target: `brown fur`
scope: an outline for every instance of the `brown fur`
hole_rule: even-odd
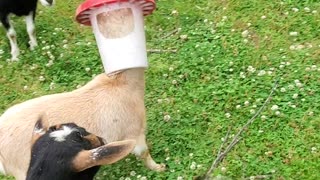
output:
[[[34,125],[40,116],[44,114],[46,119],[50,125],[72,122],[103,138],[108,142],[112,142],[127,139],[136,139],[137,143],[134,153],[142,158],[148,168],[159,171],[164,170],[164,165],[155,163],[148,152],[145,139],[145,135],[146,121],[145,116],[144,93],[145,86],[144,81],[144,69],[138,68],[127,70],[123,72],[109,77],[105,74],[101,74],[96,77],[85,86],[71,92],[49,95],[33,99],[14,106],[8,109],[0,118],[0,161],[4,166],[6,173],[13,175],[19,180],[24,180],[30,158],[29,156],[31,147],[30,143]]]

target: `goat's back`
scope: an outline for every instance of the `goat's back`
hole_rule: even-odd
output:
[[[37,5],[37,0],[0,0],[0,14],[6,15],[10,13],[12,13],[19,16],[28,15],[30,12],[31,11],[35,10]]]

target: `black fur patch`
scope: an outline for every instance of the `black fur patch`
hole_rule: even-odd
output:
[[[67,126],[71,128],[75,128],[78,130],[73,132],[67,136],[65,141],[58,142],[49,136],[50,133],[56,130],[55,126],[50,127],[48,131],[36,141],[32,148],[31,159],[27,175],[27,180],[92,180],[95,175],[100,168],[99,166],[93,167],[78,173],[73,171],[72,163],[73,159],[80,151],[85,150],[89,150],[93,148],[89,141],[81,137],[90,134],[83,128],[79,127],[72,123],[60,125],[63,126]]]

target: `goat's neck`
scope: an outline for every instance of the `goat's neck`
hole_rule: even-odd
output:
[[[142,90],[144,91],[145,86],[145,82],[144,73],[145,69],[143,68],[131,68],[133,69],[128,69],[120,73],[117,78],[119,78],[120,81],[124,83],[130,88],[136,89],[137,90]],[[117,76],[116,74],[115,76]]]
[[[124,81],[130,86],[139,86],[143,85],[143,89],[144,87],[145,82],[144,73],[145,69],[143,68],[131,68],[133,69],[128,69],[119,73],[120,74],[112,75],[116,78],[120,78],[123,82]]]
[[[82,92],[87,90],[91,90],[106,89],[110,90],[110,88],[117,90],[118,88],[126,90],[130,93],[131,90],[131,92],[135,92],[139,91],[141,92],[139,93],[144,95],[145,83],[144,73],[145,69],[143,68],[135,68],[131,69],[128,69],[113,75],[106,75],[105,73],[101,74],[96,77],[86,85],[79,89],[75,91],[80,92]]]

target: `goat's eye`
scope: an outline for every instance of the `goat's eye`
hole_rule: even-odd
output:
[[[82,139],[83,135],[79,132],[76,132],[77,136],[81,137]]]

